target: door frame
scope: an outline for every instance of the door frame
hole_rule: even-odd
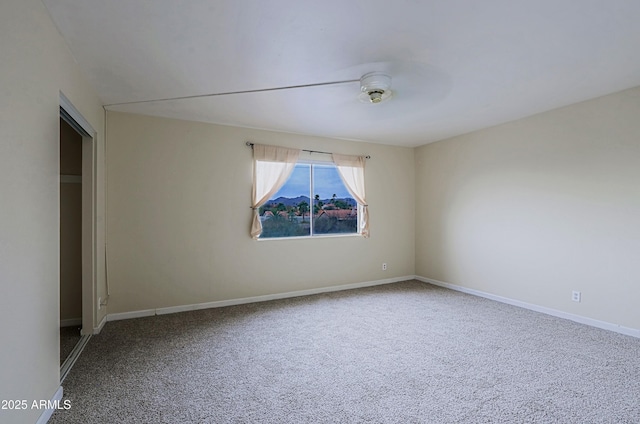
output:
[[[82,137],[82,260],[82,335],[93,335],[97,322],[97,312],[99,308],[97,296],[97,209],[96,205],[97,181],[97,133],[89,123],[61,91],[60,94],[60,117],[70,124]]]

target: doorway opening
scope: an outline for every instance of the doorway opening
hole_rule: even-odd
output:
[[[60,276],[59,280],[60,304],[60,381],[62,382],[79,356],[93,332],[95,312],[96,275],[95,268],[96,246],[95,169],[96,156],[95,139],[96,133],[67,99],[61,93],[60,100],[59,167],[60,171],[59,203],[60,229]]]

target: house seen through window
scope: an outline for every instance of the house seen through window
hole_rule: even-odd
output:
[[[298,162],[287,182],[259,210],[263,231],[259,238],[299,237],[321,235],[357,233],[358,223],[358,212],[357,203],[349,193],[341,179],[334,164],[302,163]]]

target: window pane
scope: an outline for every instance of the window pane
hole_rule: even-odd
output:
[[[333,165],[313,165],[314,202],[313,211],[314,212],[313,229],[314,234],[357,233],[357,203],[351,196],[342,181],[335,166]]]
[[[275,195],[260,208],[260,217],[263,228],[260,238],[310,236],[310,164],[297,164],[288,180]]]

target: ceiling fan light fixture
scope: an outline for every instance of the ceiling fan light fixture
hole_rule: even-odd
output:
[[[382,101],[382,97],[384,93],[384,91],[378,90],[373,90],[369,92],[368,91],[369,98],[371,103],[379,103]]]
[[[361,88],[361,92],[359,96],[359,100],[364,103],[371,103],[375,104],[380,103],[388,99],[392,96],[391,85],[391,77],[385,74],[377,72],[371,72],[362,76],[360,80]]]

